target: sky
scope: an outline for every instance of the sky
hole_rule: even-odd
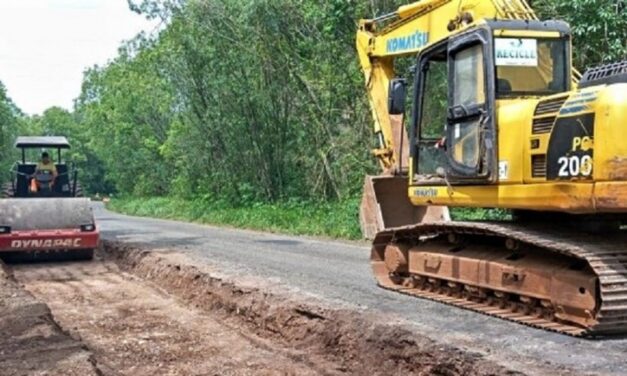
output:
[[[50,106],[58,106],[71,110],[73,105],[73,100],[79,96],[84,69],[97,64],[102,65],[116,56],[121,42],[132,38],[141,31],[153,32],[157,25],[156,21],[149,21],[129,10],[127,0],[0,0],[0,81],[7,87],[8,94],[20,109],[29,115],[40,114]]]

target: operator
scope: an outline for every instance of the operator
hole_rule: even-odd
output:
[[[39,173],[45,173],[52,174],[53,178],[52,181],[52,185],[57,178],[58,174],[55,164],[51,160],[48,152],[44,151],[41,155],[41,160],[37,165],[35,170],[32,176],[31,185],[31,192],[37,192],[38,190],[37,182],[34,177]]]

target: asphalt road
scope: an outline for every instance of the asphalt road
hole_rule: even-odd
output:
[[[242,273],[270,279],[275,284],[298,289],[331,302],[346,304],[357,308],[387,313],[391,318],[411,324],[418,332],[437,341],[484,355],[488,358],[521,371],[542,374],[553,368],[564,372],[627,375],[627,338],[604,340],[586,340],[543,331],[438,303],[405,296],[378,288],[371,276],[368,260],[369,250],[367,244],[340,242],[213,227],[172,221],[124,216],[107,211],[97,202],[94,209],[104,239],[146,244],[156,248],[174,248],[200,262],[207,263],[228,274]]]

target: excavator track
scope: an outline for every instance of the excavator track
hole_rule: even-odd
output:
[[[539,328],[573,336],[602,337],[627,333],[627,230],[594,235],[552,224],[453,222],[433,222],[395,228],[379,232],[374,239],[371,260],[374,274],[380,287],[409,295],[432,300]],[[545,276],[550,283],[538,284],[538,290],[545,289],[549,295],[544,296],[531,284],[532,291],[521,292],[520,285],[539,276]],[[588,282],[589,291],[580,286],[581,297],[559,290],[565,287],[577,289],[576,285],[568,286],[569,281]],[[500,282],[493,285],[469,282],[464,273]],[[587,301],[589,309],[577,308],[577,302],[571,307],[563,301]],[[527,255],[534,261],[522,266],[516,266],[517,259]],[[551,261],[566,266],[553,272]],[[472,248],[471,256],[465,258],[463,250]],[[552,300],[550,294],[557,295],[560,301]]]

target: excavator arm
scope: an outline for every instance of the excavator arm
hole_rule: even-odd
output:
[[[407,197],[408,175],[411,168],[409,161],[409,141],[403,118],[405,96],[401,94],[396,98],[390,98],[390,88],[406,85],[404,80],[395,69],[395,63],[398,58],[415,56],[431,46],[474,25],[477,21],[489,19],[494,20],[537,20],[536,15],[525,0],[423,0],[399,8],[394,12],[374,19],[360,20],[356,41],[359,60],[364,74],[369,101],[374,121],[374,132],[377,144],[373,151],[382,169],[382,174],[377,176],[366,176],[360,210],[360,224],[365,238],[372,239],[378,231],[388,228],[412,224],[427,220],[449,220],[448,208],[441,206],[414,206]],[[399,102],[403,101],[398,110]]]
[[[390,84],[398,75],[394,68],[395,60],[400,57],[414,56],[434,43],[443,40],[471,24],[474,20],[485,19],[510,19],[533,20],[538,18],[525,0],[424,0],[400,7],[396,12],[369,20],[361,20],[356,40],[359,59],[365,77],[366,87],[374,121],[374,131],[378,144],[373,151],[386,175],[404,175],[407,166],[402,165],[408,154],[407,134],[403,126],[403,114],[390,114],[388,103],[388,96]]]

